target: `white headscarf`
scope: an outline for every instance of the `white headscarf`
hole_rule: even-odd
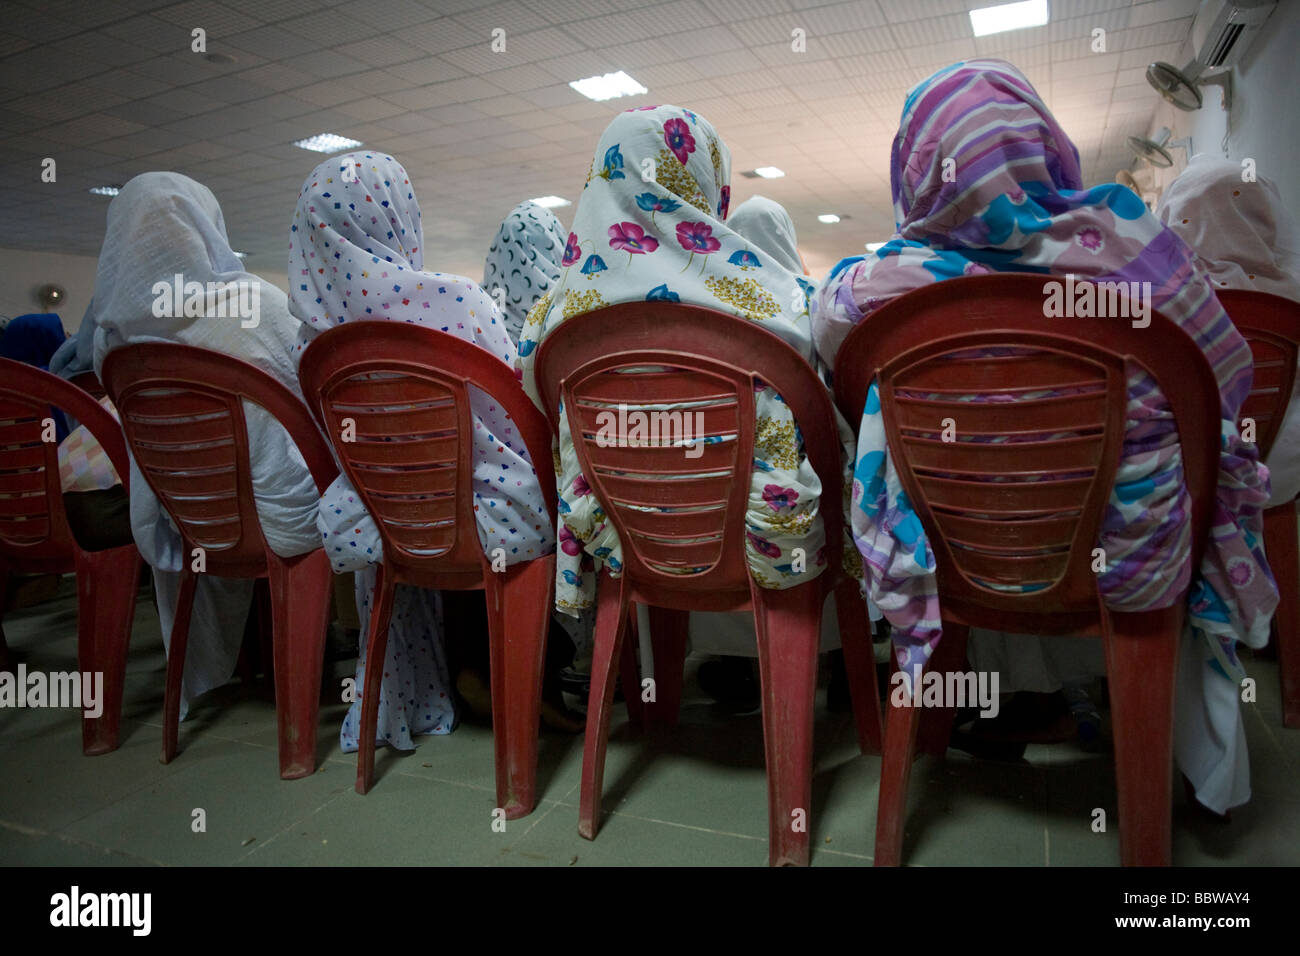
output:
[[[376,152],[356,152],[327,159],[308,176],[301,190],[290,231],[289,272],[291,313],[301,324],[298,339],[300,349],[325,330],[347,321],[386,320],[414,323],[444,331],[477,345],[513,368],[518,356],[495,302],[478,284],[463,276],[423,271],[421,212],[405,169],[392,157]],[[527,451],[505,414],[491,397],[471,387],[471,409],[475,423],[474,479],[480,540],[486,553],[498,546],[505,547],[507,565],[548,553],[554,542],[552,529]],[[366,515],[364,528],[372,540],[373,554],[360,565],[379,560],[378,535]],[[324,498],[337,499],[347,477],[341,475]],[[322,507],[322,521],[333,520]],[[347,514],[340,514],[341,525],[348,525]]]
[[[421,212],[405,170],[394,158],[380,153],[358,152],[327,159],[303,182],[290,231],[289,271],[291,312],[303,324],[298,337],[300,349],[320,332],[346,321],[384,319],[410,322],[437,328],[472,342],[511,365],[517,355],[495,305],[477,285],[464,277],[423,271]]]
[[[731,229],[752,243],[786,269],[797,276],[805,271],[797,249],[797,238],[794,223],[786,209],[778,203],[763,196],[754,196],[737,207],[727,221]]]
[[[111,349],[131,342],[172,342],[214,350],[254,364],[300,395],[292,357],[295,328],[284,292],[244,269],[228,240],[222,212],[210,189],[187,177],[173,172],[148,172],[132,178],[108,206],[106,237],[98,264],[92,304],[83,321],[94,323],[94,370],[100,375],[105,356]],[[160,282],[173,287],[178,274],[184,283],[225,283],[226,291],[215,297],[207,297],[200,315],[155,315],[160,294],[155,288]],[[239,314],[240,299],[251,303],[255,289],[258,309],[255,325]],[[218,318],[218,306],[227,314]]]
[[[1186,169],[1163,191],[1157,216],[1195,252],[1197,263],[1216,288],[1262,291],[1300,301],[1300,237],[1274,183],[1261,175],[1244,182],[1242,165],[1205,154],[1193,159]]]
[[[508,331],[513,341],[518,342],[527,313],[537,301],[550,290],[560,274],[565,245],[565,234],[561,223],[551,211],[529,200],[518,204],[502,223],[489,249],[485,263],[482,287],[502,306]],[[495,291],[498,287],[503,291],[499,298]]]

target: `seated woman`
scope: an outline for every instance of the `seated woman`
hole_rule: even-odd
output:
[[[482,286],[502,310],[510,340],[518,344],[527,313],[541,297],[551,291],[561,273],[566,240],[565,229],[552,211],[528,199],[519,203],[502,222],[490,246],[485,262]],[[576,732],[583,728],[582,721],[567,712],[561,691],[565,688],[585,700],[594,625],[594,612],[575,617],[556,613],[547,650],[542,709],[543,722],[553,728]],[[487,673],[482,652],[457,675],[457,689],[467,701],[479,700],[476,710],[484,710],[491,698],[481,676]]]
[[[97,376],[109,351],[136,342],[171,342],[213,350],[254,364],[299,395],[293,361],[296,329],[282,291],[245,270],[229,244],[221,209],[209,189],[181,174],[151,171],[132,178],[109,205],[106,236],[98,265],[91,310],[83,321],[94,324],[93,361]],[[269,548],[284,558],[320,547],[314,519],[319,495],[302,456],[282,426],[264,410],[246,400],[244,410],[249,440],[251,479],[259,520]],[[195,697],[230,680],[236,664],[253,591],[253,580],[227,580],[203,574],[196,589],[182,690],[181,717]],[[142,556],[153,569],[164,642],[170,642],[184,555],[180,536],[132,459],[130,483],[131,529]],[[231,302],[208,300],[202,315],[186,315],[184,309],[156,309],[155,283],[172,284],[177,273],[187,282],[223,283]],[[257,286],[258,319],[250,328],[239,317],[240,287]]]
[[[1165,189],[1156,212],[1160,219],[1194,251],[1197,265],[1215,288],[1265,292],[1300,302],[1300,231],[1286,210],[1276,185],[1263,175],[1244,182],[1242,164],[1203,155],[1195,157],[1186,169]],[[1271,486],[1269,508],[1293,500],[1300,492],[1300,401],[1300,375],[1267,463]]]
[[[812,319],[821,355],[831,360],[851,327],[899,294],[945,278],[999,271],[1033,271],[1090,278],[1151,281],[1154,307],[1182,326],[1206,352],[1220,386],[1223,440],[1211,542],[1195,581],[1189,580],[1187,508],[1177,437],[1167,403],[1139,369],[1130,376],[1130,420],[1144,423],[1130,428],[1101,535],[1108,561],[1098,583],[1108,607],[1129,611],[1167,606],[1191,584],[1187,618],[1195,637],[1182,641],[1175,736],[1176,757],[1204,805],[1219,813],[1249,799],[1248,765],[1237,692],[1243,672],[1234,648],[1238,640],[1257,647],[1266,640],[1277,594],[1259,544],[1262,507],[1267,497],[1267,473],[1238,432],[1238,411],[1251,385],[1250,349],[1228,320],[1188,249],[1155,219],[1132,192],[1114,183],[1083,190],[1077,151],[1023,75],[1004,61],[982,59],[954,65],[932,76],[908,95],[894,146],[891,177],[899,235],[875,254],[842,260],[818,290]],[[854,537],[867,565],[872,596],[893,624],[898,666],[909,676],[926,660],[942,634],[932,552],[902,492],[886,445],[879,403],[869,397],[859,435],[852,515]]]
[[[482,286],[500,307],[512,342],[518,343],[527,313],[542,296],[549,292],[562,272],[561,262],[565,247],[565,233],[560,222],[550,210],[529,200],[518,203],[501,224],[490,246],[485,262]]]
[[[59,316],[53,313],[33,313],[19,316],[9,321],[0,340],[0,356],[44,370],[50,370],[52,359],[68,339]],[[57,441],[62,442],[68,435],[70,429],[63,411],[59,409],[52,409],[51,413],[55,423]]]
[[[725,225],[729,201],[730,155],[724,142],[704,118],[676,106],[657,106],[618,113],[600,139],[566,246],[560,282],[530,311],[520,345],[525,390],[540,404],[533,366],[536,346],[565,319],[612,304],[636,301],[679,302],[718,310],[758,322],[812,360],[813,352],[804,292],[791,272]],[[747,514],[747,557],[752,576],[764,588],[791,588],[822,570],[824,532],[818,509],[822,485],[798,444],[790,411],[770,387],[756,393],[755,465]],[[595,593],[594,558],[618,575],[623,555],[613,524],[606,519],[580,470],[566,419],[562,418],[559,429],[557,484],[563,521],[557,565],[557,608],[573,615],[593,606]],[[807,576],[791,572],[791,550],[800,546],[808,556]],[[851,447],[851,433],[841,422],[844,441]],[[839,557],[843,543],[835,542],[831,553]]]
[[[300,192],[289,239],[290,309],[298,324],[298,350],[329,328],[351,321],[383,320],[413,323],[447,332],[475,344],[513,368],[517,352],[493,299],[473,281],[461,276],[424,271],[421,211],[404,168],[393,158],[377,152],[356,152],[327,159],[308,176]],[[401,585],[395,595],[380,696],[376,743],[410,751],[413,736],[450,733],[457,722],[443,640],[443,617],[438,593]],[[484,553],[502,546],[508,565],[540,557],[554,549],[554,535],[534,470],[521,440],[511,440],[508,419],[488,396],[471,387],[471,407],[475,423],[475,516]],[[356,571],[356,601],[363,622],[357,673],[358,696],[345,718],[340,741],[345,753],[358,748],[370,606],[383,553],[378,529],[345,476],[341,474],[319,501],[319,532],[336,572]]]
[[[753,659],[756,649],[752,614],[694,613],[690,623],[691,646],[694,653],[722,655],[719,659],[701,662],[696,677],[702,690],[719,702],[746,710],[758,705],[760,687]],[[794,276],[795,280],[807,295],[814,289],[799,251],[795,225],[787,210],[777,202],[762,196],[753,196],[729,212],[726,225],[749,244],[748,249],[764,254]],[[831,650],[831,678],[829,698],[832,710],[847,704],[847,681],[839,649],[840,637],[833,616],[825,615],[822,650]]]

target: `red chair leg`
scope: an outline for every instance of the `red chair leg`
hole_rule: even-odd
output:
[[[489,618],[497,805],[504,809],[506,818],[513,820],[529,814],[535,806],[540,704],[545,652],[550,615],[556,561],[553,555],[510,567],[500,575],[485,570]],[[499,597],[500,615],[490,613]]]
[[[1182,620],[1182,605],[1173,608],[1134,614],[1101,613],[1113,727],[1122,865],[1169,866],[1171,861],[1172,747],[1175,675]]]
[[[891,667],[890,687],[886,698],[887,714],[878,798],[874,865],[878,867],[895,867],[901,865],[909,779],[915,751],[919,719],[918,708],[911,705],[897,688],[898,671],[896,661]]]
[[[955,706],[919,708],[916,748],[921,753],[943,756],[947,750],[951,737],[956,710]],[[966,665],[966,650],[970,627],[944,622],[943,635],[931,659],[926,665],[924,673],[934,672],[941,675],[963,671]]]
[[[198,576],[187,565],[181,572],[181,579],[172,630],[167,649],[167,665],[163,725],[163,745],[161,762],[168,763],[175,757],[177,750],[182,686],[188,634]]]
[[[844,661],[861,752],[870,755],[880,755],[883,745],[883,725],[868,611],[856,580],[847,578],[840,581],[835,588],[835,603]]]
[[[579,834],[589,840],[594,839],[600,826],[602,786],[610,717],[613,704],[614,684],[611,679],[614,663],[627,644],[628,612],[626,577],[613,578],[607,573],[601,573],[599,577],[595,634],[580,791]],[[635,682],[635,671],[623,654],[624,692],[627,696],[627,674],[630,669]],[[633,699],[639,701],[639,692],[634,692],[628,699],[629,710]]]
[[[289,558],[268,557],[268,572],[273,620],[273,646],[271,666],[275,683],[279,741],[280,775],[282,779],[295,779],[310,775],[315,771],[317,726],[326,631],[329,623],[332,576],[329,560],[323,550],[318,549]]]
[[[388,633],[396,584],[379,564],[371,604],[358,746],[358,765],[355,789],[359,794],[366,794],[373,786],[379,698],[385,658]]]
[[[482,574],[487,621],[489,664],[488,682],[491,708],[494,752],[495,805],[510,812],[506,804],[510,802],[509,779],[509,745],[516,729],[509,721],[507,673],[507,638],[508,632],[505,604],[503,573],[491,571],[491,562],[484,561]],[[537,728],[529,730],[535,737]]]
[[[1279,590],[1279,600],[1273,623],[1281,681],[1283,724],[1289,728],[1300,728],[1300,543],[1297,539],[1296,501],[1294,501],[1264,511],[1264,534],[1267,557]]]
[[[679,716],[684,674],[684,665],[689,632],[689,611],[649,606],[648,612],[654,663],[653,673],[655,696],[646,708],[647,722],[667,726],[676,726]]]
[[[807,865],[809,861],[812,791],[812,750],[814,710],[821,613],[824,596],[820,582],[811,582],[786,590],[765,590],[751,584],[759,658],[769,803],[769,865]]]
[[[83,717],[83,753],[89,756],[110,752],[118,747],[127,653],[135,607],[140,560],[135,545],[94,552],[75,550],[77,568],[79,669],[85,674],[102,674],[101,715],[97,718]]]

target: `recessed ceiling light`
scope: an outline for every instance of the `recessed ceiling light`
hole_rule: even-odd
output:
[[[115,196],[119,194],[121,190],[121,185],[103,185],[89,188],[89,192],[96,195],[107,196]]]
[[[817,217],[819,222],[829,224],[838,223],[841,217],[835,214],[831,214],[821,214]]]
[[[245,252],[234,251],[234,255],[241,260],[247,258],[248,254]]]
[[[1023,2],[1010,3],[971,10],[969,14],[973,30],[976,37],[1025,28],[1044,25],[1049,19],[1047,0],[1023,0]]]
[[[648,90],[625,72],[621,70],[616,72],[569,82],[570,87],[592,100],[601,101],[626,96],[645,94]]]
[[[305,139],[294,142],[293,145],[307,150],[325,153],[331,153],[364,145],[359,141],[331,133],[321,133]]]
[[[864,244],[867,252],[875,252],[887,244],[886,242],[872,242]]]
[[[780,178],[785,176],[784,171],[774,166],[757,167],[753,172],[763,178]]]
[[[550,195],[535,198],[529,201],[546,208],[554,208],[567,206],[571,205],[571,201],[559,196]]]

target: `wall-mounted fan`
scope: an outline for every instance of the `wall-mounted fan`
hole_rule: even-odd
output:
[[[1132,136],[1127,138],[1128,147],[1140,158],[1159,168],[1173,167],[1174,161],[1169,151],[1172,148],[1183,148],[1189,158],[1192,154],[1192,139],[1187,137],[1171,141],[1172,132],[1168,127],[1161,127],[1154,139]]]
[[[1159,61],[1149,64],[1146,73],[1147,82],[1168,102],[1185,112],[1202,108],[1203,99],[1199,86],[1214,84],[1223,86],[1223,109],[1230,108],[1231,92],[1230,68],[1238,63],[1276,5],[1276,0],[1205,0],[1193,23],[1192,32],[1193,59],[1181,68]],[[1213,71],[1209,76],[1203,76],[1207,71]]]
[[[1205,68],[1193,59],[1182,69],[1161,61],[1153,62],[1147,67],[1146,74],[1147,81],[1167,102],[1184,111],[1192,111],[1200,109],[1203,104],[1203,97],[1196,83]]]

